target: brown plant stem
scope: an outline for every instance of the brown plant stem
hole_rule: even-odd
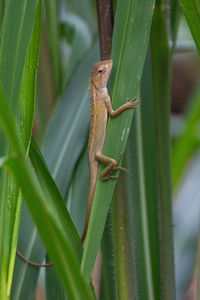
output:
[[[100,52],[101,60],[105,60],[110,58],[112,44],[113,24],[113,13],[112,0],[97,0],[96,3],[97,7],[98,25],[99,32],[100,48]]]

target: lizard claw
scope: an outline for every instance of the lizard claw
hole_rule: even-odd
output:
[[[126,172],[129,176],[131,176],[130,172],[125,168],[120,166],[121,167],[116,167],[113,169],[118,170],[122,170]],[[116,160],[117,164],[118,164],[121,159],[121,158],[123,154],[123,153],[122,151],[119,155],[118,159]],[[115,178],[117,178],[116,176]]]
[[[122,157],[123,153],[124,152],[120,152],[118,159],[116,159],[117,164],[118,164]]]
[[[130,100],[131,99],[127,98],[126,103],[128,108],[135,108],[138,104],[140,101],[141,100],[136,100],[136,97],[134,97],[134,98]]]
[[[103,180],[106,181],[110,179],[116,179],[120,176],[119,175],[113,176],[114,175],[111,175],[104,177]]]
[[[121,167],[115,167],[115,170],[122,170],[128,174],[128,176],[131,176],[131,174],[126,168],[119,166]]]
[[[126,103],[131,102],[135,102],[136,101],[136,97],[135,97],[132,99],[131,100],[128,96],[126,99]]]

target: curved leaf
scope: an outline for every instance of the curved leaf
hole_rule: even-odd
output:
[[[62,217],[62,211],[66,212],[65,204],[56,199],[51,197],[51,193],[47,193],[42,188],[38,180],[30,166],[26,160],[25,156],[25,152],[16,134],[14,123],[9,106],[1,89],[0,92],[0,123],[12,146],[16,153],[17,157],[2,158],[0,164],[12,171],[21,188],[31,213],[52,260],[68,294],[73,299],[94,299],[94,297],[90,287],[86,282],[80,270],[80,264],[78,260],[78,253],[74,251],[73,244],[66,231],[66,228],[70,230],[72,229],[72,222],[70,226],[65,226],[66,219]],[[60,209],[60,205],[62,205],[62,209]],[[41,225],[41,219],[43,222]],[[64,220],[62,222],[58,220]]]
[[[65,42],[68,41],[68,52],[65,56],[63,50],[62,68],[63,86],[66,86],[66,82],[70,79],[74,70],[80,62],[84,56],[91,47],[92,41],[92,36],[87,23],[78,16],[74,14],[69,12],[65,13],[63,11],[60,22],[60,26],[62,30],[62,36],[64,39],[63,43],[67,43]],[[64,49],[64,44],[63,47]]]
[[[6,3],[4,19],[1,38],[0,53],[0,79],[1,85],[10,102],[11,108],[15,113],[15,118],[17,126],[17,131],[27,149],[30,139],[33,119],[35,88],[35,82],[39,47],[40,33],[41,1],[18,1],[18,3],[8,0]],[[21,197],[19,194],[19,188],[13,179],[6,173],[1,170],[1,174],[0,183],[1,187],[0,192],[1,203],[0,214],[1,223],[0,230],[0,253],[4,253],[0,257],[1,263],[4,264],[5,269],[1,268],[1,272],[0,280],[5,280],[7,285],[7,295],[10,296],[10,291],[13,273],[19,222],[21,202]],[[11,152],[7,144],[7,139],[0,130],[0,155],[5,155]],[[2,293],[1,282],[0,281],[0,290]]]
[[[138,92],[141,77],[145,58],[149,35],[154,1],[129,0],[124,2],[118,1],[117,5],[114,30],[112,52],[112,56],[114,64],[110,82],[111,89],[111,96],[114,109],[126,101],[127,98],[132,98],[136,96]],[[82,261],[82,269],[88,280],[89,280],[100,243],[107,215],[116,182],[111,180],[106,182],[102,182],[99,176],[102,170],[102,165],[100,168],[94,196],[88,231],[84,245],[84,249]],[[126,111],[114,119],[109,118],[107,128],[105,141],[103,151],[104,154],[115,159],[119,156],[119,153],[124,151],[133,116],[133,111]]]
[[[185,0],[179,0],[179,2],[182,8],[186,18],[192,34],[194,40],[196,44],[196,46],[200,54],[200,4],[199,0],[189,0],[191,1]]]
[[[95,45],[83,60],[79,67],[76,71],[68,86],[64,92],[53,113],[51,118],[43,148],[43,154],[49,169],[53,175],[56,183],[60,191],[64,198],[66,197],[76,163],[84,148],[87,140],[89,121],[89,107],[88,80],[92,63],[95,62],[97,54],[97,45]],[[28,236],[22,222],[20,229],[19,243],[22,253],[30,255],[30,257],[39,262],[43,260],[45,252],[38,236],[35,231],[34,226],[30,221],[29,224],[29,234]],[[33,268],[29,268],[18,261],[18,267],[16,270],[16,274],[23,274],[24,282],[15,287],[19,289],[18,294],[22,295],[23,291],[27,291],[23,295],[26,300],[30,292],[34,290],[35,285],[37,281],[38,274]],[[45,270],[50,277],[53,278],[55,285],[53,286],[52,281],[46,282],[46,288],[53,289],[56,298],[61,293],[56,280],[58,280],[56,274],[50,275],[49,274],[56,271],[52,269]],[[28,275],[33,279],[28,281],[27,275]],[[27,214],[30,215],[26,210],[26,218],[30,218]],[[26,234],[26,243],[23,242]],[[77,213],[76,218],[80,218]],[[34,236],[30,236],[32,232]]]

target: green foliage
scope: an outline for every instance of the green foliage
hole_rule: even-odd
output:
[[[126,101],[127,98],[132,98],[137,95],[145,57],[150,29],[153,1],[149,1],[148,6],[146,1],[129,1],[126,3],[119,3],[117,7],[116,16],[116,24],[113,39],[113,46],[112,57],[114,62],[110,85],[110,93],[114,109]],[[98,176],[94,197],[90,220],[88,228],[88,234],[85,242],[82,263],[82,269],[88,279],[90,278],[96,256],[100,243],[107,215],[116,181],[102,182]],[[127,111],[114,119],[109,119],[107,129],[103,152],[106,155],[117,159],[120,153],[124,151],[132,119],[133,111]],[[143,12],[143,19],[139,16]],[[101,165],[99,175],[103,169]]]
[[[197,48],[198,52],[200,52],[200,2],[197,0],[193,0],[189,1],[185,0],[179,0],[181,6],[183,10],[184,14],[186,18],[192,34],[194,40]]]
[[[95,1],[65,0],[44,1],[43,8],[40,0],[7,0],[0,3],[0,25],[2,23],[0,51],[0,300],[32,300],[37,286],[39,270],[27,264],[15,255],[17,246],[27,258],[40,263],[45,259],[53,262],[53,267],[45,269],[45,285],[47,300],[86,299],[96,299],[91,279],[93,267],[102,241],[102,267],[100,289],[100,299],[175,299],[175,292],[172,211],[171,176],[174,186],[179,182],[186,163],[199,145],[198,127],[199,123],[199,88],[188,111],[184,116],[184,128],[181,133],[173,142],[171,172],[170,129],[170,84],[173,53],[176,49],[176,43],[181,7],[189,26],[198,51],[200,51],[200,5],[198,0],[169,0],[169,11],[165,1],[141,0],[114,1],[114,26],[112,50],[113,67],[108,87],[114,110],[128,99],[138,97],[140,102],[135,114],[132,109],[108,121],[103,153],[111,158],[118,158],[120,151],[124,153],[123,165],[130,171],[131,177],[121,173],[116,187],[116,180],[101,182],[100,174],[104,167],[100,165],[86,240],[82,247],[79,236],[83,227],[88,188],[87,143],[90,113],[88,83],[92,64],[99,60],[99,45],[97,41],[97,19],[94,13]],[[42,137],[42,146],[32,138],[32,126],[37,136]],[[41,116],[50,116],[50,120],[41,120]],[[45,124],[46,132],[37,124]],[[25,201],[21,213],[22,195]],[[39,64],[39,50],[41,40],[41,55]],[[35,97],[39,105],[35,111]],[[41,15],[43,27],[41,36]],[[37,69],[40,75],[36,81]]]
[[[198,149],[199,143],[198,129],[200,117],[200,95],[199,91],[197,91],[194,96],[192,100],[192,102],[187,113],[185,117],[185,122],[182,127],[181,133],[179,137],[175,142],[173,146],[172,159],[172,182],[175,187],[177,183],[180,178],[184,168],[185,164],[195,150]]]
[[[9,100],[10,106],[16,117],[16,130],[27,150],[30,139],[32,127],[34,107],[35,78],[36,74],[40,36],[41,3],[38,1],[14,3],[11,1],[6,1],[4,20],[1,37],[0,54],[0,78],[1,86]],[[15,252],[16,250],[17,236],[20,212],[21,198],[18,185],[14,182],[13,178],[1,170],[0,185],[1,185],[0,200],[1,227],[0,232],[0,264],[5,267],[1,269],[0,284],[1,298],[6,299],[7,295],[9,298],[13,273]],[[0,133],[0,152],[1,156],[5,155],[9,155],[12,151],[8,145],[7,140],[2,131]]]
[[[85,282],[80,270],[80,250],[81,244],[75,229],[62,199],[48,172],[45,167],[34,148],[31,150],[33,163],[37,166],[38,179],[26,160],[25,152],[20,142],[17,137],[13,119],[8,104],[2,91],[0,91],[1,101],[0,109],[1,109],[0,120],[1,125],[16,153],[16,156],[4,157],[1,160],[1,165],[10,170],[11,170],[20,186],[34,220],[44,241],[46,246],[59,274],[63,281],[65,288],[71,298],[82,299],[82,295],[86,299],[93,299],[92,294]],[[44,175],[45,177],[45,181],[46,187],[41,184]],[[79,290],[77,287],[76,282],[77,278],[79,282]],[[41,220],[44,221],[41,227]]]

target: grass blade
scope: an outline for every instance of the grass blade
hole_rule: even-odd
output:
[[[109,213],[107,219],[103,236],[101,246],[102,261],[101,268],[100,295],[100,299],[108,300],[112,299],[115,300],[116,298],[116,283],[115,268],[114,264],[113,247],[113,242],[111,228],[111,213]]]
[[[51,199],[50,194],[45,194],[34,173],[25,159],[25,153],[21,144],[16,134],[14,123],[9,106],[1,89],[0,92],[0,123],[3,129],[16,153],[17,157],[5,158],[1,158],[1,165],[2,165],[12,171],[16,178],[21,188],[26,201],[35,222],[46,246],[52,260],[55,264],[58,273],[64,284],[64,286],[69,296],[73,299],[95,299],[89,286],[85,281],[81,273],[78,258],[78,254],[74,251],[73,246],[63,226],[64,223],[59,222],[58,216],[59,206],[57,211],[53,205],[57,205],[55,199]],[[41,220],[43,220],[43,226],[41,226]],[[69,230],[73,227],[69,226]]]
[[[123,299],[175,299],[175,294],[173,252],[172,229],[171,199],[170,184],[170,150],[169,127],[169,77],[171,52],[168,46],[168,38],[165,21],[164,6],[157,1],[155,5],[155,9],[153,18],[151,36],[151,57],[149,50],[143,75],[141,94],[141,104],[136,113],[136,118],[130,133],[126,151],[126,167],[133,172],[133,178],[124,178],[125,185],[119,185],[117,195],[113,202],[113,231],[118,298]]]
[[[64,231],[66,232],[68,237],[73,245],[73,247],[77,254],[79,258],[81,257],[82,253],[82,245],[81,245],[79,236],[75,227],[67,210],[63,199],[59,192],[59,191],[46,166],[43,159],[41,154],[34,140],[32,140],[30,148],[30,158],[37,175],[42,186],[47,195],[50,194],[49,201],[53,199],[57,201],[57,207],[55,207],[54,212],[55,216],[57,213],[57,218],[61,220],[63,222],[63,226],[65,229]],[[53,201],[52,203],[52,207],[54,205]]]
[[[190,29],[198,51],[200,54],[200,4],[199,0],[189,0],[191,1],[185,0],[179,0],[179,2],[182,8],[188,24]]]
[[[199,138],[197,134],[198,130],[198,126],[200,117],[200,91],[198,91],[195,95],[186,117],[185,118],[185,122],[186,126],[185,126],[183,131],[179,138],[174,142],[172,154],[172,182],[174,186],[175,187],[183,171],[185,164],[192,153],[199,145]]]
[[[17,107],[19,117],[16,121],[19,129],[19,133],[26,148],[28,149],[32,132],[34,108],[35,92],[36,76],[38,61],[39,46],[40,42],[41,18],[41,2],[40,2],[37,9],[36,14],[33,30],[30,43],[28,50],[24,68],[23,73],[20,89],[19,100],[18,109]],[[18,235],[19,218],[16,218],[14,228],[14,236],[11,253],[11,257],[14,259],[10,261],[10,265],[8,277],[8,281],[11,285],[13,274],[13,265],[16,249],[16,243]],[[18,201],[17,206],[17,211],[19,211],[21,206],[21,201]]]
[[[67,198],[67,205],[69,205],[70,212],[74,218],[74,220],[79,219],[79,220],[84,218],[79,215],[80,209],[83,214],[82,206],[79,207],[79,211],[73,212],[70,206],[68,192],[72,190],[72,194],[74,185],[78,185],[78,190],[81,190],[80,175],[78,177],[78,182],[74,184],[70,187],[70,184],[73,179],[75,165],[83,150],[87,142],[89,119],[89,101],[88,80],[91,70],[91,66],[97,58],[97,42],[95,44],[77,69],[73,77],[63,95],[52,117],[43,151],[46,160],[61,193],[66,200]],[[53,278],[55,281],[46,281],[46,289],[51,291],[54,288],[54,294],[57,297],[62,294],[60,285],[56,279],[56,276],[52,274],[53,270],[48,269],[46,272],[47,276]],[[59,134],[57,134],[57,124],[60,124]],[[76,204],[78,199],[76,197]],[[72,195],[73,199],[74,201],[74,196]],[[67,119],[66,116],[66,111],[67,113]]]
[[[64,44],[67,41],[69,48],[69,53],[67,57],[63,56],[62,64],[63,86],[66,86],[66,84],[70,79],[75,69],[85,55],[91,47],[92,41],[92,37],[91,32],[86,22],[76,15],[68,12],[62,14],[60,27],[62,28],[62,37],[64,40]]]
[[[154,1],[134,1],[130,0],[125,2],[118,2],[115,20],[115,25],[114,29],[112,58],[114,63],[110,81],[112,101],[114,109],[125,102],[127,97],[132,98],[137,95],[145,58],[149,34],[152,15],[152,10]],[[90,219],[88,229],[88,233],[85,241],[82,262],[82,269],[87,279],[89,280],[100,243],[115,184],[115,181],[102,182],[98,176]],[[117,158],[120,152],[124,151],[133,115],[133,111],[128,111],[114,119],[109,119],[107,129],[103,152],[104,154],[113,158]],[[100,165],[99,175],[102,170]]]
[[[176,45],[176,40],[178,29],[181,13],[180,5],[178,0],[170,0],[170,30],[172,42],[172,52],[173,52]]]
[[[52,206],[54,206],[54,214],[58,214],[57,215],[58,222],[62,222],[66,232],[73,245],[74,249],[77,253],[80,261],[80,259],[82,252],[82,248],[79,236],[75,228],[72,223],[71,219],[67,211],[63,200],[44,162],[40,152],[36,145],[33,139],[30,146],[30,156],[32,164],[35,170],[44,191],[46,191],[46,195],[50,194],[49,199],[55,199],[57,205],[55,206],[52,202]],[[34,292],[37,281],[38,272],[33,268],[29,266],[23,262],[18,258],[15,273],[14,282],[14,286],[12,290],[15,299],[27,299],[27,297],[32,297]],[[46,254],[46,250],[41,248],[43,247],[36,231],[34,234],[34,227],[31,223],[28,229],[29,234],[25,240],[25,246],[19,249],[25,254],[28,259],[36,261],[42,263],[43,260]],[[27,211],[23,217],[30,223],[29,218]],[[26,234],[26,230],[24,228],[23,235]],[[32,228],[33,233],[31,234],[30,229]],[[21,242],[22,246],[23,238]],[[31,279],[30,281],[29,276]]]
[[[88,24],[91,31],[93,31],[94,27],[93,9],[93,5],[90,0],[84,0],[82,1],[82,5],[80,7],[80,3],[79,0],[66,0],[67,3],[70,7],[72,11],[79,15],[80,15],[81,18],[87,21]],[[95,29],[96,31],[96,28]]]
[[[31,209],[32,215],[45,244],[58,273],[70,298],[77,299],[94,299],[91,291],[87,285],[80,271],[80,266],[76,255],[71,245],[71,242],[63,232],[58,224],[57,219],[53,216],[54,212],[45,204],[46,200],[44,196],[38,194],[39,188],[35,189],[36,181],[33,185],[33,174],[30,173],[25,165],[23,166],[22,162],[16,158],[11,158],[8,160],[4,161],[3,165],[12,171],[20,185],[24,196],[30,209]],[[43,219],[44,223],[41,227],[41,219]],[[43,205],[41,200],[43,196]],[[31,200],[34,198],[35,203]]]
[[[48,39],[51,56],[52,61],[52,65],[55,87],[58,95],[61,89],[61,68],[59,48],[59,32],[58,28],[57,5],[56,0],[48,1],[45,0],[44,3],[45,3],[46,21],[46,25],[48,35]]]
[[[52,116],[46,136],[43,149],[43,153],[49,169],[62,195],[65,197],[73,171],[73,169],[77,160],[84,148],[87,141],[89,121],[89,101],[88,80],[91,70],[91,66],[97,58],[97,44],[95,44],[79,66],[68,86],[65,90]],[[59,135],[57,124],[60,126]],[[65,159],[69,157],[72,159]],[[78,88],[76,87],[78,82]]]
[[[35,16],[39,1],[38,0],[30,1],[20,1],[16,2],[11,0],[7,0],[6,4],[3,27],[1,36],[0,57],[0,78],[3,89],[6,95],[13,105],[13,109],[17,108],[16,107],[17,101],[19,95],[23,71],[27,52],[31,37],[34,24]],[[14,52],[13,49],[17,49]]]
[[[161,283],[161,299],[174,299],[175,295],[174,265],[173,246],[172,220],[171,193],[171,173],[170,140],[169,127],[170,105],[170,75],[171,59],[168,36],[164,8],[164,4],[157,1],[155,8],[151,33],[151,49],[152,71],[153,98],[154,102],[155,135],[155,143],[157,167],[157,184],[159,215],[159,235],[160,261]]]
[[[0,54],[0,80],[3,90],[9,97],[10,103],[12,110],[16,112],[16,121],[18,133],[27,149],[31,135],[34,107],[35,85],[40,36],[41,1],[21,1],[18,3],[8,0],[6,4],[4,20],[1,37]],[[1,171],[1,178],[0,183],[1,187],[1,191],[0,195],[1,199],[1,213],[0,246],[1,244],[0,252],[3,251],[1,258],[5,267],[4,273],[1,273],[1,281],[6,276],[7,291],[7,295],[10,296],[10,291],[13,273],[15,253],[16,249],[18,230],[21,202],[21,198],[19,194],[19,189],[12,177]],[[0,131],[0,142],[1,146],[0,153],[2,155],[10,154],[10,150],[7,146],[7,141],[5,136]]]
[[[88,54],[77,69],[68,86],[65,90],[57,106],[52,115],[43,148],[43,155],[48,166],[55,179],[55,181],[60,191],[64,198],[66,197],[73,174],[73,171],[78,158],[83,150],[87,141],[89,118],[89,107],[88,84],[88,80],[92,63],[95,62],[97,54],[97,45],[94,45]],[[38,233],[34,235],[34,242],[30,233],[27,237],[25,228],[20,225],[21,233],[20,231],[19,242],[22,253],[27,253],[32,254],[35,261],[41,261],[44,257],[44,250],[38,237]],[[26,281],[27,277],[24,275],[24,281],[22,285],[15,286],[19,289],[19,296],[25,289],[28,294],[30,290],[33,291],[36,283],[38,274],[30,267],[27,271],[24,265],[20,264],[17,274],[23,274],[27,272],[32,279],[28,282]],[[59,297],[60,293],[60,289],[57,283],[53,284],[50,279],[49,284],[46,281],[46,287],[50,286],[51,291],[54,290],[55,297]],[[30,226],[28,229],[29,232],[35,232],[34,225],[29,222]],[[54,269],[47,269],[47,273],[56,273]],[[76,220],[80,218],[79,214],[75,215],[75,212],[73,215]],[[26,212],[26,219],[30,218],[29,212]],[[27,299],[28,295],[24,291],[24,299]],[[53,278],[59,280],[55,274],[54,274]],[[26,234],[26,243],[24,243],[24,238]],[[77,81],[79,87],[77,90]],[[82,214],[82,220],[84,217]],[[41,248],[41,254],[39,251]]]

